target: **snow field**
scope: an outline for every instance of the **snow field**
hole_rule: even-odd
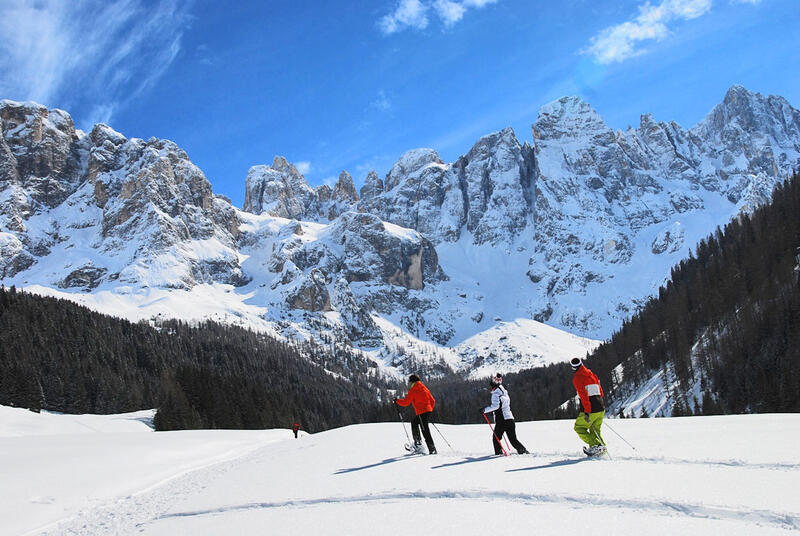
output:
[[[0,532],[3,536],[25,534],[65,534],[56,526],[58,522],[109,504],[117,504],[153,489],[163,490],[166,484],[182,475],[190,475],[207,466],[238,458],[263,444],[292,435],[286,430],[248,431],[186,431],[155,434],[146,423],[152,419],[153,411],[148,411],[119,415],[65,415],[45,413],[37,414],[21,409],[0,406]]]
[[[518,437],[533,454],[493,457],[488,425],[441,425],[432,430],[440,455],[409,457],[401,447],[407,440],[399,422],[357,425],[293,439],[287,429],[258,432],[212,431],[11,437],[0,438],[4,461],[13,440],[28,447],[3,472],[2,517],[16,523],[7,534],[104,535],[305,534],[484,534],[492,529],[511,533],[563,534],[586,531],[616,534],[786,534],[800,530],[800,505],[794,491],[800,481],[800,461],[793,446],[800,440],[800,415],[789,414],[606,421],[639,450],[632,450],[606,426],[604,431],[611,457],[587,459],[569,421],[518,422]],[[62,517],[64,522],[41,527]],[[30,479],[34,480],[21,492],[17,491]]]

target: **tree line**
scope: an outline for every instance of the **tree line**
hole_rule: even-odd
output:
[[[674,415],[765,412],[795,412],[800,410],[800,377],[792,367],[800,361],[800,289],[798,285],[798,266],[800,259],[800,177],[796,174],[775,189],[771,202],[750,214],[742,214],[700,242],[694,252],[672,269],[670,279],[646,305],[590,356],[589,362],[607,389],[608,398],[621,399],[659,371],[663,371]],[[625,368],[621,382],[613,369],[620,364]]]
[[[376,365],[343,345],[324,347],[311,342],[294,345],[235,326],[204,322],[194,326],[173,319],[153,326],[146,322],[135,323],[100,314],[66,300],[34,295],[13,288],[0,288],[0,404],[70,413],[117,413],[158,407],[154,425],[160,430],[195,428],[262,428],[289,427],[296,420],[308,431],[317,431],[358,422],[384,420],[387,414],[388,381],[377,373]]]

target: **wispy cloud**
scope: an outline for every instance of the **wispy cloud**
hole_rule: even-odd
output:
[[[385,36],[409,29],[422,30],[428,27],[430,22],[429,13],[433,12],[441,21],[447,29],[462,19],[468,10],[474,8],[481,8],[497,2],[496,0],[400,0],[392,12],[382,17],[379,21],[378,26]]]
[[[643,54],[647,51],[639,46],[644,42],[651,41],[661,41],[670,35],[669,24],[677,21],[695,19],[709,12],[712,5],[712,0],[664,0],[661,4],[652,6],[649,2],[639,6],[639,14],[633,19],[605,29],[591,39],[591,44],[580,52],[593,56],[599,62],[605,64],[622,61]]]
[[[20,0],[5,9],[0,21],[0,97],[36,101],[49,105],[75,106],[87,110],[79,122],[99,121],[108,122],[117,110],[154,86],[179,54],[183,35],[189,23],[189,2],[180,0],[162,0],[153,6],[141,0],[67,2],[59,0]]]
[[[312,169],[312,164],[308,161],[302,161],[294,163],[295,167],[301,174],[305,175],[309,173]]]
[[[391,111],[392,107],[392,103],[389,97],[384,90],[380,90],[376,98],[371,101],[369,107],[372,109],[377,110],[382,112],[386,112]]]

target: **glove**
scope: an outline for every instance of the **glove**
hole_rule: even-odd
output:
[[[589,413],[583,413],[585,422],[589,423],[590,422],[590,418]]]
[[[479,410],[482,415],[485,415],[485,412],[483,408],[482,408]]]
[[[396,404],[398,400],[396,397],[394,399],[393,397],[393,402]]]

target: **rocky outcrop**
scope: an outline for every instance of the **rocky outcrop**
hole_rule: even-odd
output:
[[[66,288],[79,287],[94,288],[104,281],[153,284],[161,286],[188,288],[202,282],[221,282],[238,284],[246,280],[239,267],[236,245],[239,233],[238,215],[230,203],[214,196],[206,177],[173,142],[152,138],[147,141],[127,138],[105,125],[96,125],[88,135],[75,130],[72,120],[65,112],[27,103],[0,101],[2,132],[0,139],[0,169],[7,180],[0,183],[3,202],[0,232],[12,232],[16,241],[6,241],[12,257],[2,260],[6,277],[30,267],[30,260],[47,256],[58,246],[60,250],[92,248],[100,254],[105,265],[89,265],[75,269],[67,259],[53,258],[56,278],[46,283]]]
[[[301,173],[283,157],[275,156],[272,166],[261,165],[252,167],[247,174],[244,206],[244,210],[256,214],[267,214],[278,217],[292,219],[316,219],[320,210],[318,194],[307,182]]]
[[[348,339],[364,346],[379,346],[382,342],[383,334],[371,316],[367,308],[359,304],[346,278],[340,277],[335,283],[332,295],[332,303],[335,309],[339,313],[341,320],[345,327]]]
[[[384,192],[384,184],[375,171],[370,171],[365,179],[364,184],[360,191],[360,196],[362,201],[366,202],[376,197]]]
[[[282,273],[279,281],[288,281],[295,285],[298,279],[306,278],[315,269],[326,278],[343,278],[348,282],[365,282],[397,286],[422,291],[427,283],[433,283],[444,278],[433,245],[418,233],[383,222],[375,216],[350,212],[344,214],[327,227],[316,239],[292,232],[282,231],[280,236],[287,236],[277,242],[269,264],[273,271]]]

